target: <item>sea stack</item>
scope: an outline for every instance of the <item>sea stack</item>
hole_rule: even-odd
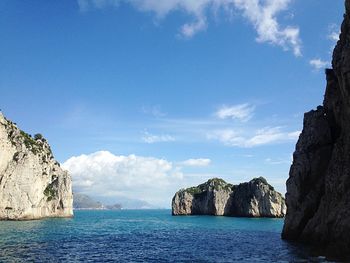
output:
[[[272,186],[271,187],[263,177],[253,179],[249,182],[234,185],[227,183],[223,180],[218,178],[211,179],[206,182],[195,187],[179,190],[172,199],[172,215],[205,215],[226,216],[249,217],[284,217],[286,210],[284,198],[280,193],[276,192]]]
[[[345,0],[346,12],[341,28],[341,35],[333,53],[332,69],[326,69],[327,85],[323,105],[305,114],[303,130],[296,147],[287,185],[286,203],[288,208],[282,235],[284,239],[301,241],[321,249],[322,253],[329,257],[350,259],[350,16],[350,0]]]
[[[61,168],[59,163],[54,158],[48,143],[39,133],[33,138],[29,135],[17,127],[16,124],[5,118],[0,111],[0,216],[0,220],[22,220],[39,219],[49,217],[69,217],[73,216],[72,204],[73,200],[71,176]]]

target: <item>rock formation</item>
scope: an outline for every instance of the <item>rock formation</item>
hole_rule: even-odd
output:
[[[293,163],[291,167],[287,187],[286,202],[288,210],[282,235],[285,239],[302,241],[319,248],[325,256],[350,259],[350,16],[350,0],[345,0],[346,12],[342,26],[340,38],[334,50],[332,63],[333,69],[326,69],[327,85],[323,105],[312,111],[305,114],[303,131],[296,146]]]
[[[71,178],[68,173],[60,168],[60,164],[54,160],[50,147],[46,140],[38,133],[34,138],[17,128],[16,124],[6,119],[0,111],[0,219],[18,220],[35,219],[50,217],[69,217],[73,215],[72,204],[73,198],[72,193]]]
[[[249,182],[236,185],[230,184],[221,179],[216,178],[208,180],[207,182],[197,186],[181,190],[176,193],[172,200],[172,215],[210,215],[227,216],[250,217],[284,217],[286,208],[284,199],[280,193],[276,192],[272,186],[271,187],[263,177],[253,179]]]

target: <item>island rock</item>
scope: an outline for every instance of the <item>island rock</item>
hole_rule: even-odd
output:
[[[227,216],[250,217],[284,217],[286,210],[284,198],[280,193],[276,192],[272,186],[271,187],[263,177],[253,179],[249,182],[236,185],[230,184],[221,179],[215,178],[197,186],[181,190],[176,193],[172,200],[172,215],[206,215]]]

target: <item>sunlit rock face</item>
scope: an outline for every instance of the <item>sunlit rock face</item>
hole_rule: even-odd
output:
[[[58,162],[54,160],[50,147],[46,140],[39,134],[34,138],[17,128],[16,124],[6,119],[0,111],[0,219],[11,220],[19,220],[38,219],[48,217],[69,217],[73,216],[72,202],[73,200],[71,178],[68,173],[61,168]]]
[[[236,185],[230,184],[221,179],[215,178],[210,180],[203,184],[178,191],[173,198],[172,203],[172,215],[206,215],[229,216],[252,217],[284,217],[286,210],[284,199],[280,193],[276,192],[272,186],[271,187],[263,177],[253,179],[249,182]]]
[[[333,57],[333,69],[326,69],[327,85],[323,105],[312,111],[305,114],[303,131],[296,146],[293,163],[291,167],[287,187],[286,202],[288,210],[282,235],[285,239],[302,241],[320,249],[321,253],[330,257],[350,259],[350,17],[350,0],[346,0],[346,14],[342,25],[340,38],[334,50]]]

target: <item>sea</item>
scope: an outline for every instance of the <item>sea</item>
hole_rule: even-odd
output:
[[[64,219],[49,219],[29,221],[0,221],[0,262],[311,262],[326,262],[323,257],[313,257],[303,247],[281,240],[281,233],[284,219],[219,217],[211,216],[171,216],[171,210],[120,210],[110,211],[106,210],[92,211],[76,210],[74,218]]]

